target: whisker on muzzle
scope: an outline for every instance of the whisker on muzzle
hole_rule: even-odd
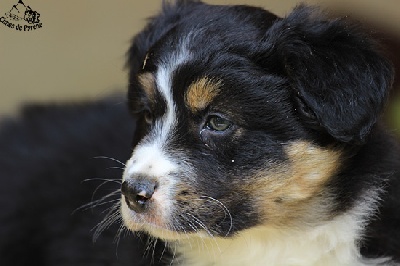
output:
[[[230,211],[229,210],[226,206],[225,204],[224,204],[220,201],[212,197],[208,196],[200,196],[201,200],[202,199],[208,200],[212,202],[217,203],[218,206],[222,208],[225,214],[224,220],[227,216],[229,216],[230,222],[230,226],[225,236],[228,236],[230,233],[233,227],[233,218]]]
[[[104,156],[96,156],[92,158],[97,159],[107,159],[118,163],[124,166],[125,167],[126,165],[122,162],[119,160],[112,157]]]
[[[109,208],[108,207],[108,212],[107,214],[102,221],[97,224],[92,230],[94,230],[93,241],[95,242],[99,237],[103,231],[107,229],[116,222],[122,223],[122,219],[119,207],[120,206],[120,202],[119,201],[113,205]]]

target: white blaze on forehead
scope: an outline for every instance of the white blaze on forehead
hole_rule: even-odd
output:
[[[189,52],[186,48],[186,41],[182,41],[179,50],[169,55],[162,60],[155,75],[156,87],[166,103],[166,111],[162,117],[156,119],[150,133],[144,139],[135,149],[130,160],[128,161],[124,177],[124,179],[135,173],[142,173],[155,176],[162,176],[176,170],[177,165],[174,161],[167,153],[165,149],[168,143],[170,136],[174,136],[174,130],[177,123],[176,107],[173,98],[172,78],[174,72],[179,66],[187,61],[190,56]]]
[[[142,145],[136,149],[133,155],[129,160],[126,165],[125,178],[138,173],[143,173],[149,176],[158,177],[162,176],[168,173],[176,171],[176,164],[155,144],[150,144],[148,145]]]

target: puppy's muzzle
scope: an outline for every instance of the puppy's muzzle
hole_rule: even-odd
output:
[[[142,213],[146,211],[151,204],[152,200],[151,200],[154,193],[157,188],[157,182],[149,178],[142,176],[132,176],[123,182],[121,187],[121,191],[124,197],[128,207],[132,210],[138,213]]]

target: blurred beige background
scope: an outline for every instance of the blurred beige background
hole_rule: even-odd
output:
[[[107,1],[103,0],[74,0],[56,1],[44,0],[40,1],[24,0],[25,4],[41,14],[40,19],[43,27],[34,31],[20,32],[0,24],[0,116],[6,114],[12,114],[22,102],[89,99],[103,96],[115,91],[124,91],[126,86],[127,74],[124,68],[125,51],[128,49],[130,38],[145,25],[146,18],[154,14],[159,9],[161,1],[157,0],[138,1],[128,0]],[[335,13],[354,17],[384,30],[394,36],[400,37],[400,0],[307,0],[302,2],[321,5]],[[282,16],[288,13],[299,1],[291,0],[210,0],[205,2],[217,4],[247,4],[260,6]],[[4,15],[19,0],[0,0],[0,16]]]

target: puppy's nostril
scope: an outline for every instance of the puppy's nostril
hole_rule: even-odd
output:
[[[147,200],[151,199],[153,192],[151,195],[147,192],[143,190],[144,191],[139,192],[136,197],[136,201],[146,202]]]
[[[148,180],[140,180],[128,179],[123,182],[121,188],[121,193],[125,196],[125,201],[130,209],[134,210],[136,212],[143,212],[148,208],[149,202],[153,195],[156,188],[155,182]]]
[[[128,196],[129,194],[131,189],[130,188],[128,182],[124,181],[121,186],[121,192],[124,196]]]

